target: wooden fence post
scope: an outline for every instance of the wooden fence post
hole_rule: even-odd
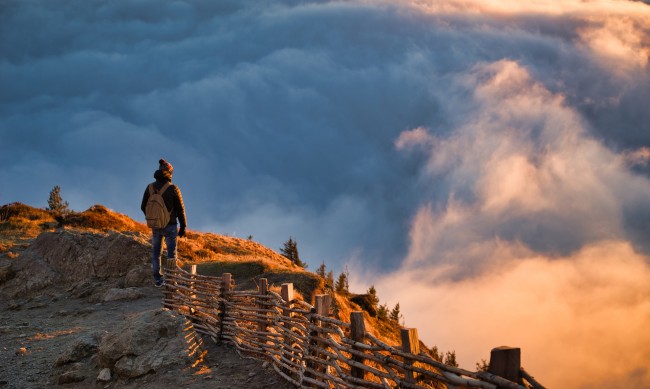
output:
[[[260,278],[258,285],[258,294],[261,296],[258,299],[258,309],[260,310],[260,314],[265,317],[258,323],[259,341],[264,347],[264,352],[266,352],[267,337],[266,333],[268,328],[267,319],[267,312],[265,312],[268,308],[268,301],[262,296],[266,296],[268,293],[268,280],[265,278]]]
[[[402,352],[409,353],[414,355],[418,355],[420,351],[418,335],[417,328],[406,328],[401,330]],[[417,373],[410,370],[405,370],[405,379],[407,383],[415,383],[417,380]],[[414,366],[414,360],[406,358],[404,361],[407,366]]]
[[[268,293],[268,280],[265,278],[260,278],[258,286],[258,294],[261,296],[266,296]],[[258,331],[262,332],[266,332],[267,328],[267,321],[265,317],[258,325]],[[262,311],[268,309],[266,303],[268,302],[263,298],[258,299],[258,308]],[[261,312],[263,316],[267,316],[267,312]]]
[[[219,341],[221,341],[223,336],[224,326],[224,322],[227,314],[227,310],[226,301],[228,301],[232,287],[233,282],[231,273],[222,273],[221,290],[220,314],[220,322]]]
[[[189,285],[189,289],[193,292],[190,292],[189,297],[191,304],[189,308],[190,314],[194,315],[196,311],[194,307],[195,301],[197,297],[196,293],[195,292],[195,282],[190,280]],[[196,266],[195,264],[190,266],[190,279],[194,280],[197,273],[197,264]]]
[[[324,357],[319,351],[320,342],[319,341],[320,334],[318,329],[313,329],[309,335],[309,356],[313,358],[313,360],[308,360],[307,367],[319,373],[326,371],[326,366],[317,362],[319,360]],[[326,317],[330,314],[331,296],[323,294],[323,295],[315,295],[315,305],[313,309],[310,321],[313,326],[317,328],[323,325],[322,321],[318,319],[318,316]],[[315,374],[307,374],[306,376],[322,382],[322,378]]]
[[[366,332],[364,319],[363,312],[359,311],[355,311],[350,313],[351,325],[351,339],[356,342],[361,343],[365,343],[365,336]],[[361,368],[355,366],[351,366],[351,373],[352,377],[360,379],[365,379],[365,370]],[[354,355],[352,357],[352,361],[357,363],[364,364],[364,359],[362,356]],[[358,351],[363,352],[363,350],[353,346],[353,350],[354,349]]]
[[[281,296],[283,300],[287,303],[287,308],[283,309],[283,316],[291,317],[291,312],[289,309],[291,302],[294,298],[294,292],[293,283],[285,283],[281,285]]]
[[[285,308],[282,309],[282,316],[287,318],[282,320],[282,326],[285,332],[292,332],[293,328],[291,321],[292,313],[290,309],[291,303],[294,299],[294,292],[293,283],[285,283],[281,285],[281,297],[285,302]],[[286,359],[295,360],[292,337],[286,333],[284,333],[281,349]]]
[[[286,308],[283,308],[282,315],[288,318],[292,316],[291,309],[290,311],[291,302],[294,298],[294,294],[293,283],[285,283],[281,285],[281,295],[282,299],[286,302]],[[292,331],[291,320],[283,320],[283,326],[285,326],[286,331]],[[285,347],[291,348],[291,339],[288,335],[284,335],[284,341]]]
[[[325,294],[320,295],[316,295],[315,299],[315,303],[316,313],[322,316],[329,316],[331,309],[331,295]]]
[[[175,291],[173,287],[172,275],[175,271],[176,267],[176,258],[169,258],[164,261],[163,267],[163,274],[165,278],[165,284],[163,292],[163,308],[173,309],[172,305]]]
[[[521,379],[520,368],[521,370],[521,350],[522,349],[504,346],[492,348],[491,352],[488,372],[497,376],[499,376],[513,382],[520,383]]]

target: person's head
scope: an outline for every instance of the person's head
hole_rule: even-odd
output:
[[[154,178],[157,180],[164,180],[171,181],[172,177],[173,170],[173,166],[170,163],[163,159],[159,159],[159,167],[154,174]]]
[[[173,166],[168,162],[164,159],[160,159],[159,162],[159,170],[164,171],[168,171],[170,174],[173,173]]]

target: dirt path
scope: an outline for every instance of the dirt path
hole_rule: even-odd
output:
[[[98,338],[114,329],[129,314],[160,308],[162,295],[161,290],[151,287],[141,288],[147,296],[138,300],[101,303],[93,303],[81,298],[70,298],[65,291],[50,290],[30,300],[0,301],[0,389],[42,388],[57,387],[63,373],[70,369],[70,364],[55,366],[59,358],[70,350],[71,346],[81,338]],[[261,361],[241,358],[234,349],[225,345],[216,346],[209,338],[204,343],[208,354],[202,364],[194,368],[185,366],[158,372],[129,380],[114,380],[108,383],[95,381],[99,371],[94,355],[79,364],[79,371],[84,378],[82,382],[63,384],[59,387],[76,388],[159,388],[166,389],[195,388],[294,388],[268,367],[264,367]]]

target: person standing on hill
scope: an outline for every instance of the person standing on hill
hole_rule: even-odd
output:
[[[147,224],[152,230],[152,239],[153,251],[152,255],[153,275],[156,287],[160,287],[165,283],[161,269],[162,241],[163,237],[166,243],[168,259],[176,259],[177,237],[184,237],[186,230],[186,216],[181,191],[172,181],[173,166],[163,159],[159,159],[159,169],[153,174],[156,181],[148,185],[143,195],[141,208],[147,220]],[[180,222],[180,229],[177,229],[177,221]]]

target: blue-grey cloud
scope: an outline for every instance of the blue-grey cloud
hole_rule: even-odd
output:
[[[314,269],[322,260],[337,272],[346,264],[409,279],[415,285],[453,280],[461,285],[485,279],[505,263],[543,258],[541,273],[579,266],[582,257],[621,259],[622,273],[632,268],[617,253],[633,253],[637,274],[644,274],[650,228],[649,159],[650,137],[649,6],[639,1],[546,1],[527,3],[514,0],[378,1],[133,1],[125,2],[8,0],[0,8],[0,203],[19,201],[44,207],[50,189],[57,184],[73,208],[81,210],[97,202],[140,219],[140,197],[161,156],[175,165],[175,181],[184,191],[190,228],[249,236],[275,249],[291,235],[298,240],[301,255]],[[629,308],[639,318],[644,313],[633,303]],[[356,279],[360,287],[373,281]],[[558,278],[571,282],[564,272]]]
[[[458,5],[450,11],[427,12],[405,3],[275,2],[177,2],[161,4],[148,1],[121,3],[81,2],[13,2],[6,2],[1,18],[0,57],[2,156],[3,201],[20,200],[40,205],[53,185],[60,184],[74,207],[83,208],[99,201],[138,218],[138,196],[161,155],[176,165],[176,179],[186,193],[191,226],[254,236],[272,246],[283,236],[296,235],[308,259],[340,265],[354,252],[377,264],[392,265],[407,251],[405,231],[422,199],[444,199],[448,189],[443,182],[430,185],[420,181],[416,160],[397,153],[392,144],[402,131],[422,125],[441,135],[454,131],[457,117],[439,109],[446,98],[455,99],[454,111],[465,112],[464,95],[448,95],[451,77],[479,63],[509,59],[517,61],[550,90],[563,95],[590,125],[591,130],[614,148],[631,149],[650,144],[647,111],[643,107],[649,84],[646,66],[636,67],[619,77],[587,47],[582,32],[598,23],[573,14],[523,13],[503,16],[484,12],[465,13]],[[327,220],[334,225],[330,238],[321,243],[317,227],[303,237],[304,225]],[[343,203],[356,205],[356,217],[333,219],[329,212]],[[267,227],[277,221],[287,229],[270,231]],[[572,240],[561,246],[574,247],[581,242]],[[281,223],[282,215],[294,222]],[[629,223],[634,232],[638,222]]]

